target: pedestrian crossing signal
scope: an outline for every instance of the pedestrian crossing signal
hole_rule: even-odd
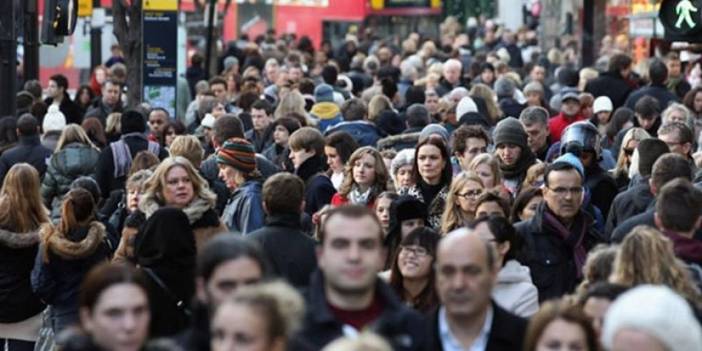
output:
[[[659,14],[659,18],[665,29],[665,39],[671,41],[696,42],[702,42],[702,8],[702,0],[663,0],[660,6]]]

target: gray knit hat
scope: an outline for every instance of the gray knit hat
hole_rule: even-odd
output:
[[[421,132],[419,138],[420,142],[426,138],[430,136],[435,134],[440,135],[443,139],[445,143],[448,143],[449,138],[449,134],[445,127],[439,124],[433,123],[424,127]]]
[[[523,149],[528,149],[527,139],[528,137],[521,123],[515,117],[508,117],[498,122],[494,130],[493,135],[495,146],[508,143],[509,144],[513,144],[519,146]]]

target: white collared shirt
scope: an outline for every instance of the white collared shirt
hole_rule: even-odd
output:
[[[463,349],[461,345],[452,334],[446,318],[446,314],[445,307],[441,306],[439,312],[438,320],[439,328],[439,335],[443,350],[446,351],[485,351],[487,346],[494,313],[492,305],[489,305],[484,323],[479,335],[468,349]]]

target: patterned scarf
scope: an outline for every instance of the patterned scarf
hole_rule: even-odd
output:
[[[578,279],[582,279],[583,275],[582,269],[585,263],[587,256],[587,250],[584,244],[585,236],[588,228],[588,224],[585,217],[582,212],[578,213],[570,230],[563,225],[553,213],[547,208],[544,211],[544,220],[543,224],[546,230],[556,233],[561,240],[562,238],[564,244],[569,247],[572,251],[576,266],[576,275]]]

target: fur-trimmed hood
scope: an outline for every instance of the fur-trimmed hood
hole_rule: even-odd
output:
[[[72,260],[84,258],[93,254],[103,243],[106,236],[106,230],[104,225],[96,221],[92,221],[87,229],[87,233],[83,239],[79,241],[72,241],[65,234],[60,232],[57,228],[50,224],[46,224],[42,226],[41,231],[42,242],[46,247],[48,251],[53,253],[63,259]]]
[[[4,229],[0,229],[0,246],[4,246],[13,249],[21,249],[33,246],[39,243],[40,237],[39,230],[32,231],[20,233],[15,232]]]
[[[418,142],[421,132],[414,132],[412,133],[404,133],[396,135],[389,136],[379,140],[377,143],[378,150],[393,149],[398,151],[404,148],[414,148]]]
[[[209,199],[204,197],[196,196],[187,207],[181,209],[186,215],[191,225],[198,221],[207,211],[215,207],[215,203]],[[150,218],[153,213],[163,206],[153,197],[145,197],[140,200],[139,204],[139,208],[145,215],[146,219]]]

